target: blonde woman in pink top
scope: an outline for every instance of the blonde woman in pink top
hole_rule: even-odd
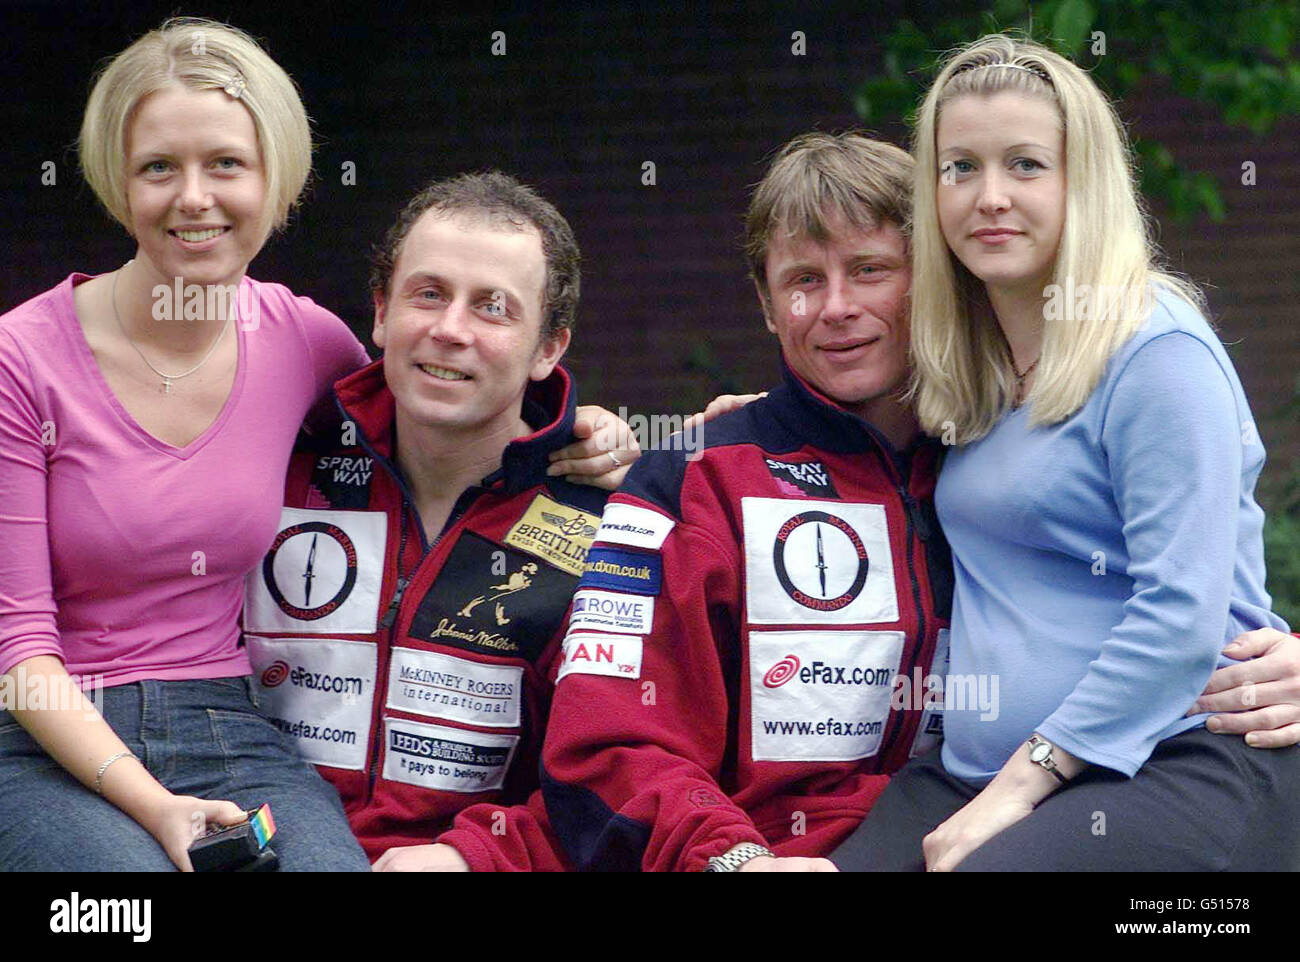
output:
[[[251,703],[239,624],[245,574],[260,562],[276,531],[288,459],[299,425],[334,381],[368,361],[362,346],[337,316],[281,286],[251,280],[245,272],[273,229],[283,226],[309,175],[311,148],[308,120],[292,80],[246,34],[210,20],[174,19],[141,38],[107,65],[89,97],[80,139],[81,167],[100,201],[139,244],[135,257],[117,271],[93,277],[78,273],[0,318],[0,862],[0,869],[189,869],[188,845],[205,827],[242,820],[244,810],[269,801],[280,832],[273,843],[283,870],[369,870],[368,862],[349,830],[336,794]]]
[[[337,798],[252,705],[244,677],[251,671],[238,630],[244,574],[258,562],[275,530],[285,469],[295,433],[309,409],[336,379],[367,360],[363,348],[338,317],[278,285],[257,283],[244,275],[273,228],[283,226],[310,170],[308,120],[292,81],[249,37],[209,21],[173,20],[135,42],[107,66],[93,88],[83,120],[79,153],[86,178],[105,208],[137,241],[136,257],[116,271],[94,277],[77,274],[0,318],[0,669],[10,693],[0,714],[0,867],[10,869],[189,869],[188,845],[209,824],[238,822],[247,808],[269,801],[280,831],[273,845],[285,869],[368,869],[368,862],[351,836]],[[77,690],[96,695],[103,716]]]

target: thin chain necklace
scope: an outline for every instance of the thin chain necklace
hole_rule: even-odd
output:
[[[183,373],[172,375],[165,374],[154,367],[128,334],[121,320],[116,301],[117,284],[121,272],[134,261],[130,261],[115,273],[111,296],[115,319],[124,337],[146,366],[156,375],[162,379],[160,393],[170,394],[171,382],[185,378],[201,369],[212,356],[223,338],[226,330],[230,325],[224,324],[208,350],[198,364]]]
[[[1010,362],[1014,376],[1016,380],[1016,391],[1014,403],[1014,407],[1019,407],[1023,404],[1025,397],[1025,382],[1028,377],[1035,369],[1041,358],[1041,354],[1022,372],[1016,368],[1014,357],[1012,357]]]

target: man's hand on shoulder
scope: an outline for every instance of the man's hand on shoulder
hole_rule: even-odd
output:
[[[756,400],[767,396],[767,391],[756,394],[748,394],[742,395],[726,394],[715,397],[706,407],[704,411],[690,415],[683,424],[683,431],[688,431],[700,426],[720,416],[740,409]]]
[[[597,406],[579,406],[575,414],[574,435],[578,440],[565,447],[551,453],[547,475],[552,476],[565,476],[571,483],[586,484],[612,491],[618,488],[632,464],[639,458],[641,451],[634,433],[629,426],[614,413]]]
[[[1220,712],[1206,721],[1209,731],[1232,735],[1244,734],[1248,745],[1259,748],[1287,747],[1300,742],[1300,639],[1271,628],[1261,628],[1240,635],[1224,649],[1224,654],[1241,663],[1218,669],[1189,713]]]

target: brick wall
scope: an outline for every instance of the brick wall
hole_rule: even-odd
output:
[[[583,304],[571,360],[587,398],[648,413],[692,410],[717,391],[767,386],[776,373],[774,342],[763,328],[738,249],[747,189],[760,178],[766,154],[797,132],[851,126],[850,90],[880,54],[871,39],[886,32],[907,4],[853,4],[788,13],[780,3],[755,4],[601,5],[545,16],[520,5],[374,8],[363,4],[312,5],[310,13],[285,14],[285,5],[207,4],[205,14],[227,18],[264,39],[300,85],[316,125],[318,181],[286,236],[273,242],[254,264],[253,276],[282,281],[339,312],[362,333],[368,328],[365,254],[407,195],[428,178],[491,164],[537,185],[570,218],[585,253]],[[60,5],[21,4],[0,10],[10,53],[0,66],[0,128],[7,132],[0,228],[8,263],[0,275],[0,305],[8,307],[50,286],[71,270],[112,270],[133,252],[127,237],[95,210],[65,147],[74,140],[93,65],[177,8],[140,3],[69,17]],[[1178,157],[1213,173],[1230,203],[1225,224],[1162,225],[1162,240],[1175,266],[1208,285],[1212,307],[1260,416],[1290,394],[1299,356],[1293,318],[1300,293],[1300,121],[1290,121],[1263,139],[1222,127],[1204,110],[1154,91],[1122,109],[1136,131],[1164,139]],[[1300,451],[1297,425],[1264,422],[1263,435],[1276,454]],[[39,187],[40,164],[58,163],[58,186]],[[505,30],[507,56],[491,57],[491,31]],[[1244,159],[1257,165],[1257,186],[1239,184]],[[339,182],[345,160],[357,164],[357,186]],[[807,56],[791,55],[791,33],[806,34]],[[655,163],[656,186],[641,184],[646,161]]]

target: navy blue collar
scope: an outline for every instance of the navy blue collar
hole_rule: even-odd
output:
[[[779,402],[774,409],[783,426],[814,446],[825,450],[848,453],[879,448],[897,462],[900,458],[937,442],[920,433],[903,451],[899,451],[880,430],[863,418],[847,410],[809,384],[794,372],[782,354],[781,362],[784,384],[771,394]]]
[[[541,382],[530,382],[524,397],[522,417],[535,430],[529,435],[512,440],[504,449],[501,468],[483,480],[482,485],[487,488],[501,481],[507,493],[515,493],[546,482],[550,453],[574,441],[573,429],[576,415],[576,385],[572,376],[563,366],[557,364],[550,375]]]

